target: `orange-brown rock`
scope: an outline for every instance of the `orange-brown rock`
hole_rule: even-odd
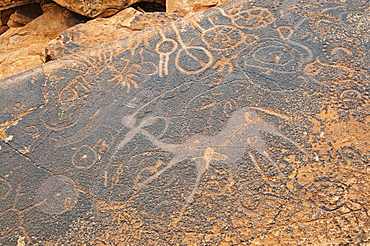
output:
[[[202,11],[218,5],[221,4],[228,2],[230,0],[176,0],[172,1],[167,1],[166,4],[166,12],[170,14],[177,14],[181,15],[186,16],[190,14]]]
[[[37,1],[33,0],[0,0],[0,11],[3,10],[9,9],[15,7],[20,6],[31,3],[35,3]]]
[[[6,9],[1,10],[1,6],[0,9],[0,25],[4,25],[2,26],[8,25],[8,22],[11,16],[14,15],[12,18],[15,18],[11,21],[13,21],[17,19],[28,19],[27,21],[23,20],[20,20],[20,23],[24,23],[22,26],[26,24],[42,14],[44,12],[41,7],[39,3],[30,3],[32,4],[27,4]],[[14,14],[17,12],[16,16]]]
[[[7,25],[8,19],[9,21],[10,15],[14,12],[10,12],[9,10],[3,10],[1,11],[0,9],[0,25]]]
[[[26,25],[27,26],[16,28],[11,28],[0,36],[0,79],[19,73],[41,64],[44,62],[46,44],[55,37],[59,33],[81,21],[80,17],[78,17],[70,11],[54,4],[54,7]]]
[[[365,246],[370,244],[370,61],[369,31],[370,9],[366,1],[301,0],[233,0],[228,3],[177,21],[169,22],[43,65],[14,77],[0,81],[0,246],[65,245],[170,246],[174,245],[199,246],[279,246]]]
[[[140,31],[148,27],[155,26],[167,22],[172,21],[177,17],[158,12],[154,13],[143,13],[138,11],[133,8],[128,8],[121,11],[117,14],[109,18],[99,18],[74,26],[59,34],[57,38],[51,41],[46,48],[46,52],[47,60],[54,60],[71,54],[80,52],[88,49],[129,35],[135,32]]]
[[[91,18],[100,17],[106,17],[111,16],[115,14],[121,10],[130,6],[131,5],[142,1],[138,0],[91,0],[87,1],[79,0],[55,0],[56,3],[77,13]],[[146,2],[156,2],[164,5],[164,0],[149,0]]]
[[[7,26],[0,26],[0,35],[9,29],[9,27]]]
[[[37,17],[35,14],[28,13],[20,11],[17,11],[11,15],[7,23],[7,26],[12,27],[19,27],[23,26],[27,24],[33,20]]]

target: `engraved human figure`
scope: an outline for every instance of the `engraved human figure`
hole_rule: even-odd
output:
[[[156,172],[152,175],[140,181],[140,177],[136,177],[135,181],[134,188],[137,191],[160,176],[178,163],[187,160],[193,161],[196,165],[197,175],[193,189],[187,197],[186,202],[191,203],[199,187],[201,179],[213,160],[223,161],[227,160],[230,163],[235,162],[246,154],[247,149],[253,149],[266,158],[276,169],[279,176],[286,176],[267,151],[268,147],[262,135],[261,130],[282,138],[288,141],[294,145],[302,152],[308,155],[310,154],[300,147],[298,143],[284,135],[271,124],[265,121],[255,110],[265,111],[268,114],[273,114],[280,117],[287,118],[287,116],[265,109],[249,107],[244,107],[234,112],[229,119],[225,127],[215,135],[212,136],[199,134],[194,135],[184,142],[179,144],[173,144],[164,142],[144,129],[145,126],[149,126],[156,120],[161,118],[168,122],[165,118],[153,116],[148,116],[142,119],[138,125],[135,115],[124,116],[123,123],[131,129],[123,140],[118,144],[114,155],[135,137],[139,133],[144,135],[155,145],[161,150],[171,152],[173,157],[160,171],[156,167]],[[255,168],[260,171],[260,167]],[[168,126],[166,124],[165,132]],[[266,174],[262,173],[263,177]]]

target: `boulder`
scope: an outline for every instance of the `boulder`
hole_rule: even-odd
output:
[[[7,26],[0,26],[0,35],[8,30],[10,28]]]
[[[171,21],[47,63],[20,74],[0,81],[0,245],[293,245],[368,245],[370,238],[370,95],[369,3],[362,1],[295,0],[279,1],[257,0],[233,0],[227,3],[176,21]]]
[[[166,1],[166,12],[170,14],[176,14],[184,16],[187,16],[197,12],[203,11],[221,4],[228,2],[230,0],[210,0],[206,1],[206,0],[202,1],[198,0],[174,0],[172,1]]]
[[[12,8],[24,5],[34,3],[37,1],[35,0],[0,0],[0,11],[6,10]]]
[[[92,18],[101,17],[107,17],[115,14],[121,10],[141,1],[139,0],[92,0],[88,1],[72,0],[55,0],[56,3],[79,14]],[[165,4],[163,0],[149,0],[146,2],[156,2],[162,5]]]
[[[47,60],[55,60],[65,56],[84,51],[90,48],[122,38],[149,27],[156,26],[180,18],[177,16],[170,16],[160,12],[152,13],[143,13],[132,8],[128,8],[111,17],[107,18],[99,18],[91,20],[85,23],[79,24],[66,30],[58,35],[55,39],[50,42],[46,48],[46,52]]]
[[[11,27],[20,27],[24,26],[33,20],[37,17],[37,15],[19,11],[14,11],[16,12],[11,15],[10,16],[6,26]]]
[[[20,5],[19,6],[15,6],[11,5],[3,6],[3,9],[0,8],[0,26],[4,26],[5,27],[11,25],[9,26],[18,27],[23,26],[42,14],[43,12],[38,3],[31,3],[27,4],[27,2],[23,2],[21,5],[21,2],[16,2]],[[12,17],[12,20],[9,19]],[[10,7],[8,6],[12,6],[14,7]]]
[[[46,44],[56,37],[59,33],[72,26],[82,21],[83,19],[70,11],[60,6],[54,5],[53,7],[37,18],[22,27],[12,27],[0,36],[0,78],[4,78],[24,71],[30,69],[35,66],[40,65],[45,62],[45,50]],[[24,22],[19,17],[14,17],[14,23]],[[21,15],[14,13],[18,16]]]

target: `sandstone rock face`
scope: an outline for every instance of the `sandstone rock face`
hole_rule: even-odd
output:
[[[0,226],[0,245],[367,245],[370,237],[370,167],[369,34],[369,4],[359,1],[241,1],[235,0],[184,19],[141,31],[127,37],[46,64],[14,77],[0,81]]]
[[[110,16],[116,13],[125,8],[126,8],[135,3],[140,2],[140,0],[92,0],[88,1],[70,0],[55,0],[55,2],[62,6],[82,15],[92,18],[98,17],[105,17]],[[161,0],[150,0],[146,2],[157,2],[163,5],[165,1]]]
[[[105,19],[101,18],[91,20],[85,23],[74,26],[59,34],[57,38],[51,41],[46,48],[46,55],[48,60],[55,60],[65,56],[74,54],[102,44],[122,38],[149,27],[156,26],[179,18],[174,16],[169,16],[164,13],[142,13],[132,8],[128,8],[111,17]]]
[[[20,27],[25,25],[43,13],[42,9],[41,9],[39,4],[35,3],[25,4],[29,2],[23,2],[15,2],[21,6],[13,5],[7,5],[0,7],[0,35],[9,29],[9,27]]]
[[[20,27],[24,26],[36,18],[37,16],[32,14],[26,13],[20,11],[16,11],[16,12],[11,15],[10,15],[9,19],[7,23],[7,26],[12,27]]]
[[[187,16],[197,12],[203,11],[221,4],[228,2],[230,0],[205,0],[201,1],[197,0],[176,0],[174,1],[166,1],[166,12],[170,14],[176,14],[184,16]]]
[[[15,7],[24,5],[36,2],[36,0],[0,0],[0,11],[9,9]]]
[[[4,78],[22,72],[35,66],[40,65],[45,62],[45,48],[48,42],[55,38],[57,34],[74,25],[80,22],[82,20],[70,11],[55,4],[53,7],[46,12],[23,27],[16,28],[12,28],[8,30],[0,36],[0,78]],[[15,17],[14,20],[18,20],[20,19]],[[20,22],[14,21],[12,23],[18,23]]]

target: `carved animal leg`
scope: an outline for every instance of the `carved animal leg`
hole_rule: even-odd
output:
[[[134,128],[132,129],[128,132],[123,140],[117,145],[116,150],[114,154],[117,154],[120,149],[121,149],[136,136],[136,134],[140,133],[140,129],[138,128]]]
[[[143,181],[139,183],[135,184],[134,189],[138,191],[139,190],[144,186],[146,185],[157,178],[161,175],[167,170],[171,168],[176,164],[181,161],[186,159],[187,158],[183,155],[179,156],[176,156],[162,169],[151,176],[147,178]]]
[[[201,177],[202,179],[203,175],[208,168],[209,164],[209,163],[206,162],[201,160],[197,160],[197,171],[198,171],[194,186],[191,192],[187,197],[185,200],[187,201],[185,202],[189,204],[193,202],[193,199],[196,193],[197,192],[200,185]]]
[[[270,161],[269,162],[273,164],[273,165],[277,170],[279,175],[283,177],[286,176],[281,170],[277,163],[273,160],[269,154],[266,149],[260,150],[261,149],[256,150],[266,158]]]
[[[193,160],[197,159],[197,169],[198,171],[194,186],[190,194],[186,197],[185,202],[184,204],[183,204],[178,217],[172,220],[171,224],[169,225],[173,226],[177,226],[176,225],[182,218],[185,211],[189,204],[191,204],[195,195],[199,188],[201,179],[206,170],[208,169],[209,163],[201,159],[198,158],[200,157],[196,157],[191,159]]]
[[[197,191],[199,187],[201,178],[205,172],[209,167],[211,161],[214,160],[225,160],[229,157],[221,153],[215,152],[213,148],[209,147],[207,147],[204,151],[203,156],[195,157],[190,160],[196,160],[197,162],[197,170],[198,172],[196,180],[194,187],[192,191],[186,199],[186,203],[191,203],[195,194]]]
[[[267,151],[267,148],[265,143],[261,135],[258,134],[258,135],[250,137],[247,138],[247,143],[267,159],[277,170],[279,175],[283,177],[285,176],[276,162],[272,159],[270,155]]]
[[[306,151],[296,142],[292,139],[291,139],[280,132],[274,127],[273,126],[269,124],[264,122],[262,126],[261,125],[261,130],[264,130],[270,133],[271,134],[278,136],[283,138],[289,142],[290,142],[298,148],[301,152],[305,154],[309,157],[312,158],[312,155]]]

